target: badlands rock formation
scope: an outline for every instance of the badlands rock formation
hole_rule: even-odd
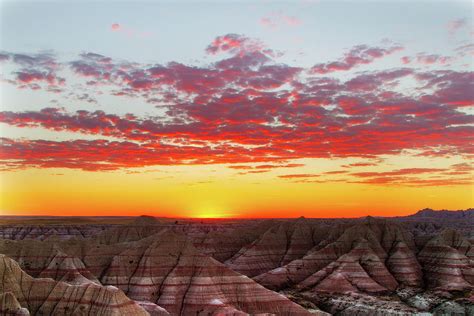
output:
[[[333,293],[360,292],[358,291],[374,294],[384,294],[392,292],[397,288],[398,284],[394,277],[389,272],[382,261],[370,247],[366,239],[360,239],[350,252],[343,255],[333,262],[304,280],[297,287],[304,289],[311,288],[315,291]]]
[[[444,231],[439,235],[435,237],[427,243],[419,254],[418,257],[423,267],[428,286],[432,288],[444,290],[458,290],[460,291],[473,288],[474,282],[474,248],[470,242],[454,230],[449,229]]]
[[[410,256],[414,256],[416,249],[412,236],[398,225],[382,220],[375,220],[370,218],[365,221],[351,226],[344,226],[340,229],[335,230],[327,239],[323,240],[303,257],[295,260],[283,266],[259,275],[255,279],[259,282],[270,288],[278,290],[289,286],[298,284],[310,276],[336,261],[343,255],[347,254],[363,240],[374,254],[382,261],[384,266],[386,261],[394,261],[400,258],[400,242],[406,245],[405,250]],[[421,286],[421,272],[415,264],[414,270],[410,275],[401,278],[397,281],[404,283],[408,277],[410,283]],[[408,265],[410,264],[406,260],[401,263]],[[370,270],[376,269],[371,266],[366,266]],[[374,270],[369,273],[376,273]]]
[[[47,226],[35,225],[31,226],[9,225],[4,225],[0,231],[0,238],[17,240],[28,239],[34,239],[43,240],[52,237],[63,239],[68,239],[74,237],[89,237],[98,234],[109,227],[106,225],[55,225]]]
[[[457,219],[474,220],[474,209],[472,208],[465,210],[452,211],[446,210],[440,210],[436,211],[432,209],[427,208],[417,212],[416,214],[409,216],[409,217],[418,219],[425,218],[448,219]]]
[[[275,222],[271,220],[266,220],[264,221],[255,223],[251,222],[247,223],[247,225],[237,227],[236,229],[220,230],[214,230],[207,233],[196,233],[192,234],[194,246],[202,252],[211,256],[217,260],[223,262],[233,257],[243,248],[251,244],[255,241],[269,229],[275,225]],[[188,235],[190,234],[186,231],[183,231]]]
[[[87,314],[94,315],[147,315],[147,312],[135,302],[131,300],[121,291],[116,288],[103,286],[90,283],[83,285],[72,285],[62,282],[58,282],[48,278],[34,278],[25,273],[15,261],[3,255],[0,255],[0,293],[2,293],[2,314],[8,312],[27,315],[27,311],[33,315],[83,315]]]
[[[286,264],[305,255],[307,251],[315,245],[315,239],[313,235],[316,228],[310,225],[303,218],[293,222],[288,222],[278,223],[272,226],[264,232],[261,236],[251,243],[243,247],[231,258],[225,262],[227,266],[234,270],[251,277],[255,276]]]
[[[161,307],[173,315],[188,315],[229,312],[245,314],[272,313],[280,315],[308,315],[307,311],[284,296],[266,289],[251,279],[231,270],[223,264],[195,249],[185,235],[161,229],[157,234],[136,241],[113,244],[105,243],[103,239],[77,240],[49,241],[24,240],[18,241],[4,240],[0,241],[0,252],[8,255],[16,260],[26,271],[35,276],[47,276],[75,284],[93,286],[97,283],[117,288],[149,311],[156,307]]]
[[[0,314],[3,315],[18,315],[16,316],[30,315],[28,309],[22,307],[12,292],[4,292],[0,294]]]
[[[24,315],[31,314],[61,314],[186,315],[244,315],[251,314],[302,315],[330,313],[340,315],[411,315],[419,313],[467,315],[474,314],[474,252],[472,239],[474,222],[467,217],[449,214],[439,219],[424,215],[421,222],[416,216],[390,219],[366,218],[361,219],[319,220],[315,219],[207,221],[159,220],[149,217],[141,217],[122,225],[106,224],[90,236],[84,233],[88,228],[71,225],[58,232],[56,224],[21,228],[26,234],[12,234],[11,225],[0,226],[0,252],[3,264],[2,275],[7,281],[0,290],[0,314]]]

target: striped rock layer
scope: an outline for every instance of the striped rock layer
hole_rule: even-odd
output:
[[[209,314],[232,310],[248,314],[271,313],[282,315],[308,315],[307,311],[284,296],[269,290],[249,278],[234,271],[212,258],[199,252],[184,235],[167,231],[161,232],[138,241],[113,244],[107,244],[93,240],[39,241],[20,241],[0,240],[0,253],[5,253],[15,259],[30,273],[35,276],[46,276],[76,283],[93,286],[97,283],[113,286],[141,305],[146,309],[150,310],[149,302],[165,309],[172,315]]]
[[[445,233],[429,242],[425,246],[420,252],[417,248],[413,236],[399,225],[383,220],[368,219],[364,222],[352,225],[341,226],[309,251],[306,255],[287,264],[254,277],[256,281],[273,290],[278,290],[297,285],[316,273],[330,266],[332,268],[339,265],[341,257],[345,260],[349,254],[353,251],[362,240],[385,268],[390,276],[400,285],[421,288],[425,287],[426,280],[428,288],[435,288],[449,290],[469,288],[469,284],[473,284],[472,248],[470,242],[460,237],[452,237],[450,233]],[[364,270],[371,276],[378,268],[373,266],[364,266]],[[350,281],[346,272],[337,277],[349,288],[346,280]],[[448,282],[461,285],[449,286]],[[355,286],[356,291],[361,291],[360,287]],[[394,290],[390,286],[387,290]],[[372,293],[368,290],[363,292]]]
[[[117,288],[107,287],[91,283],[83,285],[71,285],[64,282],[60,282],[47,278],[34,278],[25,273],[15,261],[3,255],[0,255],[0,278],[2,281],[0,284],[0,293],[2,293],[2,311],[13,310],[20,312],[26,308],[32,315],[111,315],[147,315],[148,313],[136,303],[125,296],[125,294]],[[24,308],[19,309],[18,304]]]
[[[251,277],[258,275],[286,264],[305,255],[315,244],[313,239],[314,227],[310,226],[303,218],[295,222],[288,222],[277,224],[265,231],[260,237],[250,244],[244,247],[230,259],[225,262],[227,266],[236,271]]]
[[[275,291],[292,291],[306,297],[317,305],[302,305],[318,314],[324,314],[316,309],[320,301],[325,310],[340,313],[376,313],[377,308],[392,312],[414,310],[410,302],[392,303],[382,297],[398,295],[400,289],[412,288],[418,293],[433,291],[452,291],[456,297],[473,289],[474,279],[474,250],[470,239],[451,229],[442,230],[442,223],[437,223],[435,229],[417,229],[415,224],[405,225],[392,221],[369,218],[362,220],[319,221],[303,219],[258,221],[247,225],[226,225],[214,227],[210,223],[164,225],[148,217],[142,217],[130,225],[110,227],[90,237],[81,236],[66,238],[49,237],[15,241],[0,239],[0,252],[17,261],[20,267],[34,279],[50,278],[70,286],[91,288],[110,286],[126,296],[146,313],[157,315],[243,315],[251,314],[307,315],[308,311]],[[0,291],[3,306],[10,306],[24,313],[25,302],[12,291]],[[358,306],[349,307],[355,294],[359,299]]]
[[[0,294],[0,315],[8,315],[23,316],[30,315],[29,311],[26,308],[22,307],[12,292],[4,292]]]
[[[87,238],[98,234],[108,228],[107,225],[53,225],[49,226],[39,225],[24,226],[14,225],[9,226],[3,226],[0,232],[0,238],[5,239],[19,240],[28,239],[33,239],[44,240],[51,237],[62,239],[67,239],[75,237],[78,238]]]
[[[333,262],[306,279],[298,285],[299,288],[304,289],[312,288],[313,291],[335,293],[358,292],[363,292],[373,294],[384,294],[392,292],[397,288],[398,284],[394,277],[389,272],[382,261],[372,250],[365,239],[361,239],[353,249],[348,253],[343,255]]]
[[[454,230],[446,230],[428,242],[418,256],[419,261],[421,262],[428,286],[441,290],[464,290],[474,288],[474,248],[470,242]]]

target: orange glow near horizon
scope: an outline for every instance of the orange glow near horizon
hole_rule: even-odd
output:
[[[472,185],[449,185],[427,186],[355,183],[354,178],[348,175],[334,172],[352,160],[307,160],[297,161],[304,166],[282,170],[272,170],[265,173],[241,175],[227,165],[199,166],[175,166],[147,168],[130,172],[90,172],[66,169],[29,169],[12,172],[4,172],[1,177],[1,209],[3,215],[54,215],[77,216],[130,216],[147,215],[176,218],[288,218],[301,216],[331,218],[337,217],[384,216],[395,216],[408,215],[426,207],[437,209],[466,209],[473,205]],[[451,164],[459,163],[458,159],[417,159],[394,157],[387,157],[388,165],[354,168],[350,172],[381,172],[386,169],[417,168],[427,165],[441,169],[449,168]],[[318,178],[320,182],[301,182],[302,175],[317,174],[325,175]],[[426,179],[439,177],[430,173],[419,177]],[[288,179],[288,174],[301,175]],[[307,181],[314,179],[308,176]]]

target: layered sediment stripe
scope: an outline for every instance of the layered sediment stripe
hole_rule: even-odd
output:
[[[391,291],[397,283],[390,273],[387,274],[381,267],[385,265],[387,258],[393,247],[398,241],[402,241],[414,248],[413,236],[405,232],[399,225],[382,220],[369,218],[365,221],[354,225],[341,225],[337,228],[303,257],[293,261],[288,264],[257,276],[254,279],[268,288],[275,290],[279,290],[288,286],[294,285],[299,283],[338,259],[342,256],[352,251],[361,240],[365,240],[372,253],[377,257],[377,260],[364,262],[364,269],[373,273],[370,277],[379,282],[385,284],[392,284],[388,287]],[[374,267],[374,262],[381,261]]]
[[[357,292],[364,292],[372,294],[381,294],[388,293],[394,290],[398,285],[394,278],[385,267],[378,257],[370,248],[366,240],[361,240],[353,250],[314,274],[299,284],[298,287],[302,289],[311,289],[316,292],[332,292],[336,293]]]
[[[471,253],[472,244],[455,231],[450,229],[444,231],[440,234],[428,242],[423,249],[418,255],[418,259],[421,264],[427,281],[427,285],[431,288],[449,290],[462,290],[474,288],[473,281],[474,269],[471,259],[465,255]]]
[[[0,238],[5,239],[17,240],[30,239],[44,240],[51,237],[59,239],[82,238],[87,238],[98,234],[112,226],[110,225],[92,225],[53,225],[41,226],[37,225],[27,226],[20,226],[16,225],[8,226],[3,226],[0,230]]]
[[[302,257],[315,245],[312,237],[313,233],[313,229],[304,219],[300,219],[294,222],[288,222],[277,225],[269,229],[259,238],[249,245],[244,247],[230,259],[224,263],[233,270],[251,277],[261,274],[288,263],[294,260]]]
[[[423,275],[421,267],[417,260],[415,255],[407,245],[402,241],[397,242],[390,255],[387,261],[387,267],[392,274],[398,282],[404,285],[409,286],[416,287],[420,288],[423,287]]]
[[[15,261],[3,255],[0,255],[0,277],[3,281],[0,285],[0,292],[10,292],[17,300],[21,306],[26,307],[33,314],[41,314],[45,315],[60,314],[71,314],[114,315],[120,314],[129,315],[148,315],[138,304],[126,297],[124,293],[116,288],[110,287],[106,287],[91,283],[86,285],[73,285],[44,278],[38,279],[31,277],[23,271]]]

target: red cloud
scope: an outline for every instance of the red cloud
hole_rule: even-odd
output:
[[[117,23],[113,23],[111,26],[111,30],[114,31],[119,31],[121,29],[121,25]]]
[[[357,73],[346,80],[310,75],[301,68],[275,62],[262,46],[243,36],[230,34],[219,37],[207,48],[212,52],[226,51],[232,54],[207,65],[193,66],[175,62],[149,65],[117,60],[94,53],[84,53],[76,60],[66,63],[58,63],[50,55],[5,54],[7,63],[13,63],[20,68],[13,73],[13,83],[33,89],[57,89],[60,82],[56,70],[68,66],[79,86],[88,90],[78,94],[76,85],[69,87],[63,82],[61,88],[70,88],[68,97],[85,102],[94,101],[91,90],[120,97],[126,96],[161,107],[160,115],[150,116],[120,115],[96,111],[79,110],[73,113],[50,107],[39,111],[14,112],[8,111],[0,112],[0,122],[19,127],[32,127],[94,135],[98,138],[113,137],[121,142],[89,143],[98,150],[103,150],[126,147],[138,157],[143,154],[146,158],[128,162],[109,158],[105,155],[86,155],[79,152],[80,143],[68,142],[47,143],[52,147],[73,150],[78,158],[63,159],[47,149],[46,143],[18,140],[6,140],[10,159],[16,159],[17,166],[61,166],[75,168],[91,166],[111,169],[134,165],[201,163],[263,163],[249,170],[266,170],[298,166],[284,163],[292,159],[306,158],[355,157],[373,159],[380,155],[397,154],[407,150],[418,150],[424,155],[470,155],[474,153],[474,116],[458,108],[474,104],[473,72],[467,71],[440,70],[423,72],[408,68],[392,69]],[[357,46],[342,62],[353,67],[387,55],[392,50]],[[397,92],[397,83],[408,76],[418,87],[404,94]],[[27,148],[46,152],[45,156],[20,159]],[[377,177],[403,177],[408,175],[385,175],[373,174],[365,179]],[[153,153],[164,157],[147,157]],[[349,167],[365,166],[357,163]]]
[[[174,102],[177,95],[182,93],[191,94],[199,94],[199,98],[206,98],[217,92],[216,89],[221,89],[228,85],[232,85],[242,89],[255,89],[262,90],[278,88],[283,85],[289,83],[300,73],[302,69],[281,64],[273,64],[268,56],[259,51],[246,51],[242,53],[217,62],[207,67],[194,67],[174,62],[167,65],[158,65],[141,67],[125,63],[116,63],[107,57],[96,54],[82,54],[81,59],[71,62],[70,66],[77,75],[85,77],[91,80],[91,84],[111,84],[117,86],[120,90],[113,93],[117,95],[135,96],[139,94],[147,97],[152,94],[161,96],[163,99],[149,98],[155,102]]]
[[[56,86],[65,84],[65,79],[57,75],[57,71],[61,68],[61,64],[57,62],[55,58],[52,54],[46,53],[33,54],[29,55],[27,54],[1,53],[0,60],[4,61],[8,61],[20,67],[20,69],[13,72],[15,78],[6,82],[14,84],[22,88],[29,88],[35,90],[42,88],[41,84],[45,84],[46,88],[53,92],[56,88],[60,91]]]
[[[367,157],[382,154],[398,153],[404,149],[426,149],[442,146],[448,146],[459,152],[472,153],[472,126],[463,125],[473,123],[473,116],[459,112],[441,104],[433,104],[411,99],[372,100],[370,96],[365,97],[366,102],[376,102],[377,107],[372,107],[369,112],[357,110],[368,106],[361,102],[341,103],[341,107],[330,110],[306,103],[312,94],[310,87],[300,90],[300,96],[296,106],[287,103],[287,95],[281,92],[259,92],[245,89],[239,96],[223,94],[220,98],[204,99],[196,104],[181,104],[169,106],[167,114],[171,120],[161,117],[138,118],[132,115],[120,116],[101,112],[78,111],[73,115],[57,109],[46,109],[21,113],[0,112],[0,122],[21,127],[41,127],[49,129],[115,137],[126,140],[155,143],[165,139],[179,139],[181,144],[200,145],[214,143],[217,149],[223,150],[222,156],[225,161],[227,144],[233,144],[235,150],[242,150],[259,161],[262,155],[268,155],[268,160],[285,160],[295,158],[340,156]],[[458,74],[444,72],[442,76],[425,74],[423,80],[432,86],[442,81],[444,88],[450,87],[445,82],[457,82]],[[251,149],[239,147],[248,145],[258,146]],[[271,126],[275,119],[283,124]],[[253,159],[243,158],[241,162]],[[339,116],[342,112],[350,115]]]
[[[234,169],[240,169],[249,170],[254,168],[252,166],[242,165],[235,165],[231,166],[228,166],[229,168]]]
[[[63,79],[57,78],[54,74],[50,73],[45,73],[32,70],[34,71],[21,71],[17,73],[17,80],[21,83],[27,83],[25,84],[31,83],[37,81],[44,81],[51,85],[59,82],[63,82]]]
[[[420,186],[439,186],[462,185],[468,185],[473,183],[473,179],[464,177],[465,178],[454,177],[452,176],[465,175],[467,174],[463,172],[450,172],[449,169],[439,168],[407,168],[384,172],[367,172],[353,173],[350,175],[364,179],[360,181],[345,180],[349,183],[357,183],[379,185],[387,185]],[[463,163],[452,166],[454,170],[468,168],[468,164]],[[422,178],[416,177],[421,174],[437,174],[435,175],[431,175],[427,178]]]
[[[224,146],[218,149],[213,149],[209,147],[199,147],[182,145],[176,146],[152,143],[144,144],[139,144],[127,141],[87,140],[59,141],[33,140],[14,140],[6,138],[0,138],[0,160],[4,166],[4,170],[33,167],[38,168],[63,168],[80,169],[90,171],[100,171],[115,170],[121,168],[140,167],[154,165],[199,164],[204,164],[269,161],[269,157],[265,157],[265,153],[258,159],[254,153],[242,148],[232,148],[228,146]]]
[[[335,170],[337,171],[332,171],[324,172],[324,174],[331,175],[344,174],[349,172],[345,170]]]
[[[222,52],[227,52],[234,53],[243,50],[245,46],[247,46],[250,40],[249,38],[242,35],[236,34],[229,34],[217,37],[207,48],[206,51],[210,54],[216,54]],[[261,47],[259,44],[257,48],[258,51]]]
[[[371,47],[364,45],[359,45],[352,48],[349,52],[345,54],[344,58],[340,59],[339,61],[326,63],[318,64],[314,66],[309,71],[314,74],[325,74],[337,71],[347,71],[351,69],[360,65],[369,64],[376,60],[394,53],[403,49],[403,47],[399,46],[395,46],[387,48]]]
[[[432,89],[435,91],[422,97],[423,102],[437,103],[460,107],[474,105],[474,72],[469,72],[435,71],[437,72],[421,73],[417,75],[418,79],[425,82],[425,88]]]
[[[474,171],[474,167],[472,164],[466,163],[460,163],[452,165],[449,171],[443,172],[444,175],[472,175]]]
[[[275,56],[279,54],[270,49],[266,48],[264,44],[259,40],[250,38],[243,35],[230,33],[232,34],[229,34],[217,37],[206,49],[206,52],[210,54],[217,54],[222,52],[226,52],[234,55],[238,55],[243,56],[246,54],[254,54],[257,52],[266,55],[271,56]]]

